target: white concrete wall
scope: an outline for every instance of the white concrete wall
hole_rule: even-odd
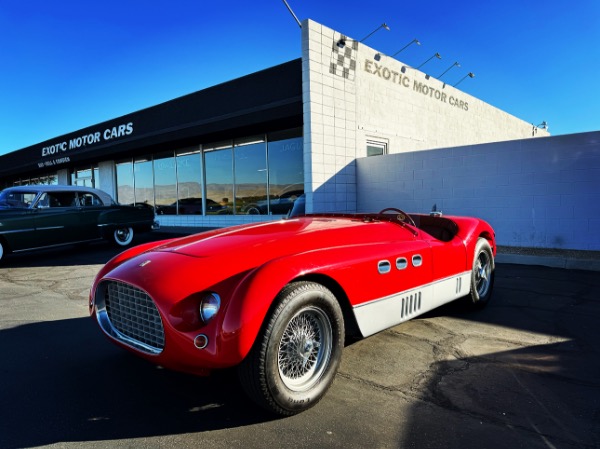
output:
[[[375,140],[387,144],[389,154],[435,148],[545,136],[547,132],[487,104],[463,92],[406,65],[367,46],[313,21],[305,20],[302,30],[305,173],[305,189],[307,193],[307,209],[313,211],[356,211],[355,158],[366,156],[366,140]],[[343,48],[336,44],[344,39]]]
[[[358,211],[377,211],[386,207],[398,207],[410,212],[429,212],[434,204],[446,214],[476,216],[487,220],[495,229],[499,245],[525,247],[589,250],[600,251],[600,131],[536,139],[528,139],[364,158],[357,160]]]

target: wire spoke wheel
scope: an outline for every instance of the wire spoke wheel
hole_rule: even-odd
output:
[[[473,264],[471,276],[471,286],[469,294],[466,298],[474,308],[481,308],[486,306],[489,302],[492,295],[494,279],[494,265],[493,252],[488,241],[483,238],[479,238],[475,248]]]
[[[312,387],[320,378],[331,357],[332,345],[332,328],[328,316],[319,309],[309,307],[298,312],[289,322],[284,332],[279,346],[278,357],[279,372],[283,382],[291,391],[302,391]]]
[[[491,262],[490,258],[487,252],[482,251],[479,255],[477,261],[475,269],[475,280],[476,284],[477,292],[480,297],[485,297],[490,287],[491,279],[491,273],[492,269]]]
[[[341,358],[345,336],[343,314],[339,303],[331,291],[321,284],[309,281],[297,281],[289,284],[282,289],[275,299],[275,303],[251,351],[238,368],[238,375],[247,394],[258,404],[267,410],[281,416],[290,416],[308,409],[319,402],[333,383]]]

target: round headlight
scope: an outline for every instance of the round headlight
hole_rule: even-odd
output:
[[[221,302],[219,295],[212,292],[210,292],[203,295],[200,304],[200,315],[203,322],[207,323],[216,315],[219,310]]]

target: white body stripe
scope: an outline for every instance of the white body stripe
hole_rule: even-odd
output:
[[[469,271],[413,289],[362,304],[353,308],[355,317],[363,337],[371,335],[420,315],[442,305],[467,295],[470,291],[471,277],[471,272]]]

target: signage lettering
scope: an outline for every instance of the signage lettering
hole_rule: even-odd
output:
[[[41,157],[55,156],[59,155],[70,150],[75,150],[84,147],[128,136],[134,133],[133,122],[123,124],[106,129],[102,131],[97,131],[73,138],[68,141],[59,142],[42,148],[41,153]],[[52,160],[49,165],[56,165],[54,164],[69,162],[69,157],[65,157]]]
[[[448,94],[425,83],[413,79],[412,86],[413,91],[450,105],[467,112],[469,108],[468,102],[461,100],[454,96]],[[372,60],[366,59],[364,66],[366,72],[379,77],[385,80],[402,86],[407,88],[411,88],[411,78],[401,73],[390,69]]]

